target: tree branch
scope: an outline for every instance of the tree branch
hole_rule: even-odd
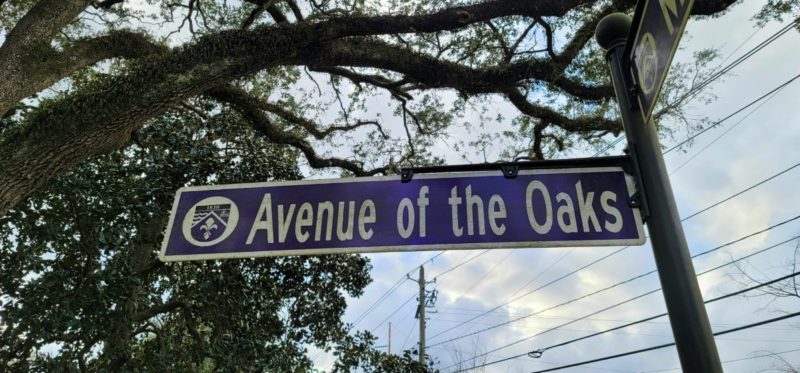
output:
[[[9,32],[0,48],[0,102],[0,115],[7,112],[19,99],[11,87],[19,87],[20,77],[30,73],[29,63],[37,61],[37,55],[50,52],[50,40],[66,25],[78,16],[89,4],[92,0],[43,0],[37,2],[16,24]]]
[[[92,4],[95,8],[110,9],[113,5],[122,3],[125,1],[123,0],[104,0],[102,1],[96,1]]]
[[[546,107],[536,105],[528,101],[525,96],[515,89],[509,89],[504,92],[507,98],[523,113],[530,116],[541,119],[542,123],[555,125],[560,127],[567,131],[578,133],[609,130],[618,135],[622,130],[622,126],[617,121],[613,121],[600,117],[587,117],[569,118]]]
[[[110,58],[137,58],[152,54],[166,52],[167,48],[157,44],[141,33],[124,31],[115,31],[103,36],[87,39],[79,40],[66,47],[62,53],[51,50],[42,54],[37,62],[27,64],[24,68],[25,72],[8,77],[8,80],[1,84],[8,88],[0,92],[0,112],[4,112],[20,100],[53,85],[53,84],[76,71]]]
[[[387,172],[393,165],[378,168],[371,170],[365,170],[361,164],[347,160],[333,157],[325,158],[318,155],[311,144],[304,139],[293,134],[279,129],[261,112],[260,101],[241,90],[230,86],[209,89],[206,94],[217,100],[228,104],[239,112],[247,120],[252,123],[254,129],[260,134],[276,144],[288,145],[299,149],[304,155],[312,168],[322,168],[337,167],[351,172],[357,176],[370,176]]]
[[[137,323],[145,321],[149,319],[158,315],[166,313],[171,312],[179,308],[187,308],[191,307],[185,302],[180,300],[174,300],[162,304],[156,305],[145,310],[140,311],[135,313],[132,318],[132,321]]]
[[[471,94],[498,92],[516,87],[521,80],[538,79],[550,82],[579,98],[588,98],[587,92],[594,92],[595,97],[610,97],[607,87],[575,87],[566,83],[551,62],[533,59],[497,67],[474,69],[392,46],[364,37],[399,33],[453,30],[495,18],[509,16],[560,16],[579,5],[588,4],[590,0],[534,0],[522,2],[515,0],[496,0],[419,15],[336,17],[326,20],[264,26],[246,30],[227,30],[201,37],[195,42],[163,54],[149,55],[130,64],[119,74],[95,79],[90,85],[65,97],[46,102],[0,140],[0,214],[4,214],[17,203],[56,175],[94,155],[119,148],[130,141],[130,133],[148,120],[161,114],[177,103],[225,83],[275,66],[288,65],[373,67],[400,72],[425,87],[449,87]],[[36,3],[11,31],[0,51],[0,111],[5,112],[17,102],[13,87],[26,70],[22,62],[40,53],[42,46],[49,47],[52,36],[89,4],[91,0],[43,0]],[[343,160],[318,158],[307,142],[287,138],[306,153],[317,168],[333,166],[364,174],[359,164]],[[593,128],[604,123],[580,121],[568,126],[558,115],[545,111],[539,114],[562,120],[564,128]],[[514,104],[531,112],[542,111],[526,102],[523,98]],[[262,133],[283,135],[263,120]],[[724,8],[734,0],[709,1]],[[250,113],[241,104],[237,109]],[[367,51],[364,47],[375,47],[375,51]],[[380,173],[380,168],[365,174]]]
[[[554,68],[559,69],[548,60],[531,59],[500,66],[476,69],[398,47],[375,40],[362,40],[358,39],[325,43],[311,54],[302,56],[311,65],[333,64],[357,67],[369,67],[393,71],[403,74],[410,80],[422,83],[428,88],[452,88],[468,94],[494,93],[511,86],[516,86],[521,81],[532,79],[549,81],[556,87],[579,98],[590,99],[613,98],[613,90],[608,86],[584,86],[565,77],[556,71],[554,80]]]
[[[351,81],[357,85],[365,83],[381,88],[385,89],[393,95],[409,100],[413,99],[413,97],[402,89],[400,88],[406,82],[402,80],[398,81],[393,81],[382,76],[373,74],[361,74],[347,69],[336,67],[313,67],[310,71],[321,72],[341,76]]]

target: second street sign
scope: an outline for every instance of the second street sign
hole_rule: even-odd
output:
[[[165,235],[160,258],[166,261],[267,256],[306,255],[341,253],[520,247],[635,245],[644,243],[639,210],[631,208],[632,182],[619,166],[565,169],[523,170],[513,179],[507,179],[497,172],[470,172],[416,175],[410,182],[401,183],[398,177],[381,177],[247,184],[182,188],[178,191]]]
[[[682,35],[694,2],[693,0],[640,0],[634,17],[632,30],[636,32],[631,46],[630,63],[634,80],[638,88],[638,98],[645,121],[649,119],[654,107],[678,44]]]

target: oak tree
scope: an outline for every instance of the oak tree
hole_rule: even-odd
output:
[[[0,27],[3,37],[0,53],[0,110],[4,119],[0,134],[0,215],[57,176],[88,159],[125,146],[147,122],[163,116],[169,110],[203,96],[240,112],[260,135],[273,143],[289,145],[301,151],[311,168],[337,167],[357,176],[372,175],[391,171],[398,165],[430,160],[429,146],[456,122],[452,110],[495,97],[509,101],[518,111],[524,137],[531,139],[524,151],[543,159],[547,146],[562,150],[573,134],[586,141],[622,131],[614,116],[612,91],[602,65],[602,55],[590,44],[597,21],[613,11],[632,11],[634,0],[498,0],[474,2],[445,1],[287,0],[214,1],[210,0],[10,0],[0,2]],[[366,108],[370,96],[396,103],[396,119],[402,118],[406,130],[391,133],[382,127],[390,118],[378,118]],[[734,0],[696,1],[693,12],[700,16],[723,12]],[[313,82],[328,76],[327,93],[319,96],[295,89],[306,73]],[[352,145],[353,153],[331,154],[314,146],[330,138],[335,146]],[[88,85],[72,86],[74,78],[91,70],[97,75]],[[350,144],[349,132],[375,140],[368,144]],[[341,106],[325,121],[318,114],[333,105]],[[458,98],[449,104],[442,101],[440,92],[454,92]],[[279,81],[268,90],[258,90],[259,82]],[[288,130],[276,126],[280,121],[292,125]]]
[[[207,370],[234,369],[284,371],[311,369],[308,344],[336,350],[338,359],[334,369],[419,370],[410,357],[385,356],[372,349],[369,333],[353,333],[341,320],[347,295],[358,296],[369,281],[369,261],[357,255],[248,260],[164,265],[155,258],[173,193],[180,186],[300,178],[298,162],[316,169],[332,169],[358,176],[392,173],[400,166],[441,161],[432,147],[443,142],[458,147],[452,131],[463,125],[462,118],[470,109],[485,118],[512,115],[514,130],[479,138],[472,146],[493,146],[501,135],[511,142],[503,156],[545,158],[581,144],[598,145],[621,132],[602,55],[592,41],[596,22],[613,11],[632,11],[634,0],[369,1],[365,0],[0,0],[0,273],[1,309],[0,364],[18,370]],[[680,97],[714,53],[699,54],[698,66],[678,67],[656,115],[682,118]],[[721,15],[735,0],[695,1],[695,16]],[[797,1],[770,1],[760,17],[775,17],[797,10]],[[515,108],[512,114],[491,110],[499,103]]]

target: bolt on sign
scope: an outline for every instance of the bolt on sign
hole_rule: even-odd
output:
[[[638,88],[638,100],[646,123],[652,112],[688,19],[694,2],[693,0],[643,0],[638,3],[632,26],[635,33],[631,47],[630,62],[633,78]]]
[[[165,261],[343,253],[525,247],[638,245],[645,243],[639,209],[632,208],[633,180],[619,167],[521,170],[515,179],[507,179],[496,172],[469,172],[417,175],[410,182],[401,183],[399,177],[378,177],[191,187],[183,188],[177,192],[159,258]]]

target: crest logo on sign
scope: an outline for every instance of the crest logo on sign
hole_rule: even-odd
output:
[[[658,82],[658,56],[654,38],[652,34],[646,33],[642,39],[640,44],[637,48],[636,54],[639,56],[636,61],[638,65],[637,68],[642,91],[646,94],[649,94],[653,92]]]
[[[193,245],[200,247],[205,247],[214,245],[226,239],[235,229],[238,222],[239,214],[238,208],[234,202],[227,198],[219,196],[205,198],[198,202],[188,210],[183,220],[182,231],[185,239]]]

